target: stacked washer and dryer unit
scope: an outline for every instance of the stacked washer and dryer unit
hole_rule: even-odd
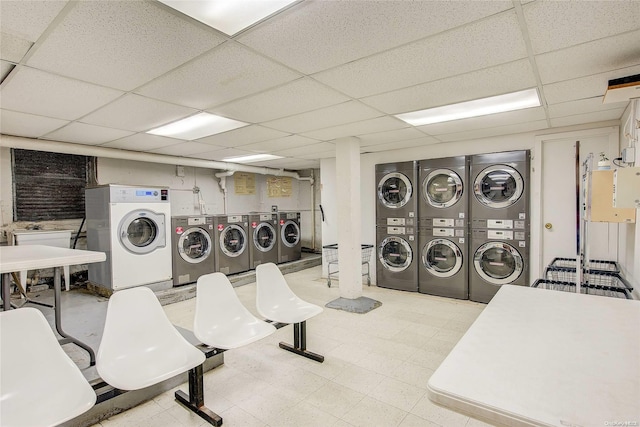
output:
[[[419,174],[415,173],[415,162],[376,165],[377,199],[376,222],[378,251],[377,274],[378,286],[487,303],[504,284],[529,286],[529,181],[530,153],[528,150],[424,160],[419,162]]]

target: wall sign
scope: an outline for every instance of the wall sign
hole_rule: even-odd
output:
[[[251,195],[256,194],[255,174],[243,172],[236,172],[234,175],[234,179],[235,195]]]

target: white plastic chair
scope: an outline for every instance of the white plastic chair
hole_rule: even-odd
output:
[[[89,410],[96,403],[96,394],[74,362],[66,355],[42,313],[34,308],[26,307],[0,313],[0,426],[54,426],[69,420]]]
[[[289,287],[279,268],[274,263],[266,263],[256,266],[256,280],[257,284],[256,305],[258,313],[267,319],[280,323],[294,324],[294,346],[282,342],[278,345],[284,349],[322,363],[325,357],[306,350],[306,321],[322,312],[322,307],[307,302],[297,297]]]
[[[137,287],[116,292],[110,297],[103,334],[96,360],[96,367],[101,378],[109,384],[121,390],[136,390],[158,383],[194,368],[205,361],[205,355],[185,339],[169,321],[154,293],[147,287]]]
[[[222,349],[230,349],[239,347],[261,339],[275,332],[276,328],[272,325],[257,318],[251,314],[239,300],[233,288],[226,275],[219,272],[201,276],[197,282],[196,307],[194,325],[194,335],[206,345]]]

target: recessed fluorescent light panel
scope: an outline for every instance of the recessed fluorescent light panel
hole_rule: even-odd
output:
[[[208,113],[202,112],[178,121],[148,131],[145,133],[187,140],[193,140],[224,132],[248,125],[248,123],[238,121],[222,117]]]
[[[250,163],[262,161],[278,159],[283,158],[282,156],[278,156],[269,154],[258,154],[254,155],[251,155],[225,158],[221,161],[226,161],[236,163]]]
[[[193,18],[230,36],[231,36],[267,17],[297,0],[158,0],[161,2]]]
[[[395,115],[398,118],[414,126],[418,126],[487,115],[504,112],[512,111],[534,107],[538,107],[541,105],[537,90],[535,88],[527,90],[496,96],[428,109]]]

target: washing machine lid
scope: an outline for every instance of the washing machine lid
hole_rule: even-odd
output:
[[[281,239],[283,244],[287,247],[291,248],[296,246],[300,241],[300,230],[299,226],[295,221],[291,220],[287,220],[281,226]]]
[[[195,227],[185,230],[180,236],[177,243],[177,251],[181,258],[188,263],[197,264],[207,260],[212,252],[212,241],[208,232],[200,227]]]
[[[410,201],[413,191],[412,184],[407,176],[399,172],[392,172],[382,177],[378,184],[378,188],[377,192],[379,201],[387,208],[395,209],[403,207]]]
[[[253,235],[253,243],[256,249],[262,252],[268,252],[273,249],[276,243],[276,231],[272,224],[266,222],[262,222],[257,224],[254,228]]]
[[[518,171],[511,167],[506,165],[492,165],[481,171],[474,180],[474,193],[477,200],[482,204],[488,207],[497,209],[507,207],[512,205],[521,197],[524,192],[524,182],[522,177]]]
[[[522,274],[524,267],[523,258],[516,248],[505,242],[487,242],[480,246],[475,253],[474,258],[474,267],[477,274],[486,281],[493,284],[500,285],[512,283]]]
[[[413,251],[409,243],[403,238],[395,236],[391,236],[384,239],[378,246],[378,258],[383,267],[388,270],[394,272],[401,272],[407,269],[411,265],[413,257]]]
[[[239,257],[246,249],[247,238],[245,230],[241,226],[234,224],[228,224],[220,233],[219,242],[222,253],[230,257]]]
[[[429,273],[435,276],[444,278],[453,276],[461,270],[463,263],[463,254],[459,247],[453,242],[447,239],[433,239],[426,244],[423,248],[421,256],[423,266]]]
[[[426,176],[423,182],[423,196],[428,204],[436,208],[446,208],[453,205],[462,199],[463,191],[463,183],[461,177],[453,170],[441,168],[433,170]]]
[[[119,232],[119,239],[122,245],[129,251],[135,254],[148,254],[159,248],[166,246],[165,216],[164,214],[145,209],[139,209],[129,213],[121,220],[118,228]]]

